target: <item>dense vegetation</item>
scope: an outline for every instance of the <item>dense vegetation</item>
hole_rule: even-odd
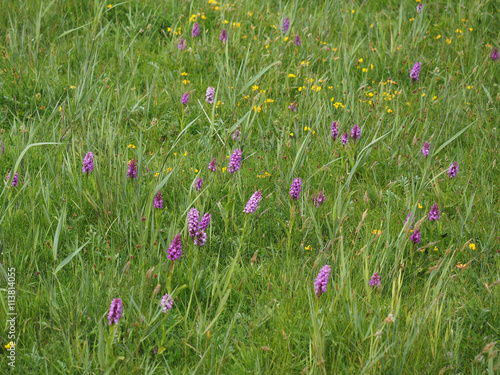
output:
[[[494,374],[499,369],[500,305],[499,92],[500,71],[498,58],[500,9],[496,0],[395,1],[161,1],[3,0],[0,9],[0,175],[4,184],[0,188],[0,288],[0,367],[22,374],[181,373],[337,374],[341,373]],[[9,272],[15,267],[15,368],[9,365]],[[212,214],[206,230],[199,229],[196,215]],[[182,256],[173,256],[181,239]],[[215,157],[216,171],[207,169]],[[241,149],[241,169],[235,154]]]

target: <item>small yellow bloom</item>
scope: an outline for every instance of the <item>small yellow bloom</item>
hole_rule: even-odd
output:
[[[419,207],[420,209],[424,207],[419,203],[418,205],[418,209]]]
[[[448,38],[447,37],[446,42],[448,45],[451,44],[452,40]]]
[[[255,91],[259,89],[259,86],[255,85],[252,87],[252,91]]]
[[[108,7],[106,8],[110,9],[114,6],[110,4],[106,6]]]
[[[171,167],[167,167],[167,171],[166,169],[167,173],[168,173],[172,171],[172,168]]]
[[[363,68],[362,71],[363,72],[368,72],[368,69],[367,68]]]
[[[352,11],[353,15],[355,12],[354,8]]]
[[[438,247],[436,245],[433,250],[436,251],[438,251]]]
[[[183,155],[183,156],[187,156],[188,154],[188,153],[186,150]]]
[[[304,249],[310,251],[308,250],[312,250],[312,247],[309,245],[304,248]]]
[[[198,173],[198,169],[195,168],[195,173]]]
[[[159,172],[155,173],[154,177],[157,178],[159,176]]]
[[[440,39],[441,37],[440,33],[439,35],[437,35],[435,39]]]
[[[130,144],[126,147],[130,148],[134,148],[135,150],[136,146],[132,144]]]
[[[224,23],[227,24],[230,22],[227,20],[225,20]]]
[[[373,22],[370,26],[371,29],[374,25]]]
[[[223,167],[222,170],[223,173],[225,173],[227,169],[227,167]]]
[[[288,77],[290,78],[294,78],[297,77],[293,74],[289,74]]]
[[[423,92],[422,97],[425,97],[426,94],[424,93]]]
[[[469,28],[469,31],[472,32],[473,30],[473,28]]]
[[[377,230],[375,228],[372,232],[372,234],[376,235],[381,234],[381,230]]]
[[[182,71],[181,76],[186,76],[189,74],[185,72],[183,72]]]
[[[476,245],[474,243],[470,243],[472,244],[469,244],[469,249],[474,250],[476,250]]]
[[[293,137],[295,135],[292,133],[290,133],[290,137]]]
[[[289,38],[287,35],[284,40],[286,42],[287,42]]]
[[[431,99],[434,100],[438,99],[437,98],[437,96],[435,96]]]
[[[392,113],[392,109],[389,108],[387,111],[388,113]]]
[[[363,62],[363,58],[361,58],[357,61],[360,63],[362,63]]]

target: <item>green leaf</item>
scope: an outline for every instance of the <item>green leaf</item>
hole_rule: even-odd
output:
[[[83,245],[68,256],[57,266],[54,272],[54,274],[56,274],[67,264],[71,261],[73,257],[77,255],[90,241],[90,240]]]

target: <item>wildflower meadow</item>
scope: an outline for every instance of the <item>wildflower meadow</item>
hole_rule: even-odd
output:
[[[0,373],[45,374],[500,374],[500,90],[500,6],[496,0],[259,1],[175,0],[2,0],[0,10],[0,369]]]

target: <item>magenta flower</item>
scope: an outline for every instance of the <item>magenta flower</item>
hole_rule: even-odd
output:
[[[355,141],[360,138],[360,133],[361,131],[359,126],[358,125],[354,125],[351,131],[351,136],[354,140]]]
[[[223,43],[227,42],[228,37],[227,35],[227,31],[224,29],[223,29],[220,35],[220,38],[219,38],[222,42]]]
[[[258,206],[261,200],[262,196],[262,194],[260,190],[256,190],[249,200],[246,205],[243,211],[243,212],[247,214],[251,214],[255,213]]]
[[[435,221],[433,220],[439,221],[440,217],[440,211],[437,203],[435,203],[431,208],[431,209],[428,215],[429,221]]]
[[[202,188],[203,180],[202,178],[201,178],[197,178],[196,177],[194,186],[198,193]]]
[[[233,174],[239,170],[241,166],[241,159],[242,153],[240,149],[235,149],[230,159],[228,170],[229,173]]]
[[[497,47],[495,47],[491,53],[490,58],[496,62],[498,61],[499,57],[499,52]]]
[[[165,294],[162,299],[160,305],[162,308],[164,313],[167,313],[167,311],[172,309],[173,305],[173,301],[171,297],[167,294]]]
[[[117,324],[122,316],[122,309],[123,307],[121,298],[117,298],[112,300],[109,311],[108,315],[109,325]]]
[[[134,158],[129,163],[128,165],[127,178],[132,178],[136,179],[137,177],[137,163]]]
[[[299,201],[301,189],[301,181],[300,177],[297,177],[292,183],[289,193],[292,198]]]
[[[90,173],[94,170],[93,153],[89,151],[84,158],[83,162],[82,173]]]
[[[192,32],[192,37],[194,37],[194,38],[198,36],[200,31],[200,27],[198,22],[197,22],[193,25]]]
[[[187,217],[188,221],[188,231],[189,237],[195,237],[199,229],[199,211],[195,208],[193,206],[189,212]]]
[[[288,109],[289,109],[294,112],[297,112],[297,107],[298,107],[296,102],[295,101],[289,105]]]
[[[181,236],[180,234],[176,234],[169,248],[168,249],[168,254],[167,258],[172,260],[173,261],[174,261],[179,258],[182,254],[182,249]]]
[[[212,104],[213,104],[214,100],[215,91],[214,87],[208,87],[206,91],[206,99],[207,103]]]
[[[426,141],[423,146],[422,150],[422,154],[426,157],[429,155],[430,145],[430,143]]]
[[[379,275],[376,271],[372,276],[370,280],[369,285],[373,287],[377,287],[381,285],[381,280]]]
[[[183,105],[187,105],[189,100],[190,95],[189,94],[187,91],[182,95],[181,101]]]
[[[410,237],[410,240],[415,244],[417,244],[421,242],[421,234],[419,229],[418,229],[414,231]]]
[[[16,173],[13,177],[11,186],[14,187],[16,187],[18,184],[18,172],[16,172]],[[9,171],[7,177],[7,181],[9,180],[11,171]]]
[[[194,244],[200,247],[205,245],[207,241],[207,236],[205,232],[206,231],[199,230],[194,240]]]
[[[182,38],[181,38],[178,44],[178,49],[180,50],[184,50],[186,46],[186,41]]]
[[[314,284],[315,289],[315,293],[318,299],[324,293],[328,292],[327,291],[328,280],[330,275],[331,269],[329,265],[325,265],[320,271],[318,274]]]
[[[459,166],[457,162],[453,162],[450,166],[447,172],[447,175],[448,173],[450,179],[455,178],[458,172]]]
[[[413,82],[415,82],[419,80],[419,76],[421,67],[421,63],[420,62],[416,62],[413,67],[410,74],[410,78],[411,78]]]
[[[294,44],[300,46],[301,46],[301,39],[299,35],[300,34],[296,34],[294,41]]]
[[[158,191],[154,198],[153,203],[154,207],[158,209],[163,209],[163,201],[161,191]]]
[[[315,206],[318,207],[325,201],[326,197],[324,193],[321,190],[318,192],[319,193],[312,196],[312,201]]]
[[[213,171],[211,172],[216,172],[216,159],[215,156],[211,162],[210,162],[208,166],[208,170]]]
[[[208,227],[210,223],[211,219],[211,214],[209,213],[205,213],[202,218],[200,222],[199,229],[201,231],[205,231]]]
[[[331,127],[331,136],[333,139],[333,141],[335,141],[337,137],[339,132],[337,124],[339,123],[337,121],[333,121]]]
[[[233,140],[234,140],[238,139],[236,140],[240,141],[240,132],[238,128],[235,132],[234,134],[233,132]]]
[[[287,30],[288,32],[290,21],[288,17],[285,17],[282,24],[282,30],[283,34],[286,34]]]
[[[347,145],[349,140],[349,136],[347,132],[345,133],[341,136],[341,142],[344,146]]]
[[[410,228],[411,228],[413,223],[414,223],[415,219],[412,214],[410,211],[407,215],[406,219],[404,220],[404,224],[406,224],[411,218],[412,220],[410,224]]]
[[[423,7],[423,4],[421,3],[420,2],[417,6],[417,13],[420,13]]]

